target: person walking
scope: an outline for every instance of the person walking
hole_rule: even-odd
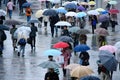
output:
[[[33,47],[35,51],[36,38],[36,33],[38,30],[34,23],[31,23],[31,31],[29,36],[31,40],[31,50],[33,50]]]
[[[11,27],[10,31],[12,42],[14,52],[16,47],[17,49],[17,39],[14,35],[14,34],[17,29],[15,25],[12,25],[12,29]]]
[[[0,30],[0,56],[2,56],[4,47],[4,42],[7,38],[7,37],[4,31],[2,30]]]
[[[47,27],[49,19],[49,16],[43,16],[44,26],[44,34],[47,35]]]
[[[61,36],[70,36],[70,34],[67,28],[67,26],[64,26],[62,32],[61,31]]]
[[[12,19],[12,14],[14,5],[12,1],[10,0],[9,1],[7,4],[7,10],[9,17],[9,19]]]
[[[28,23],[31,19],[31,17],[32,13],[33,13],[31,8],[30,7],[31,6],[26,7],[25,13],[26,12],[27,21]]]

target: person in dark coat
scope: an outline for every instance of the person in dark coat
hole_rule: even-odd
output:
[[[56,23],[60,20],[58,15],[54,16],[52,16],[49,18],[50,22],[51,32],[51,36],[54,37],[54,33],[55,23]],[[57,27],[56,29],[56,36],[57,34]]]
[[[79,63],[84,66],[88,66],[89,64],[89,59],[90,57],[88,52],[81,52],[79,56],[80,60],[80,62]]]
[[[67,26],[64,26],[62,31],[61,36],[70,36],[69,32],[67,28]]]
[[[2,30],[0,30],[0,56],[4,53],[2,52],[4,48],[4,39],[5,41],[7,37],[4,31]]]
[[[44,80],[59,80],[58,74],[55,72],[54,73],[54,69],[50,68],[49,67],[49,71],[45,74],[45,76]]]
[[[38,31],[36,25],[35,27],[34,23],[31,23],[31,30],[30,34],[31,44],[31,49],[32,51],[34,47],[34,51],[35,49],[36,37],[36,32]]]

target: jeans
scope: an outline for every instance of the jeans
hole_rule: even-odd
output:
[[[20,45],[19,53],[20,52],[21,54],[21,51],[23,56],[25,52],[25,45]]]
[[[27,22],[29,22],[31,18],[31,16],[27,16]]]
[[[12,16],[12,10],[8,10],[9,17],[11,20]]]

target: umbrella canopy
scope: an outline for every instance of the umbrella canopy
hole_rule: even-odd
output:
[[[116,42],[114,46],[118,49],[120,49],[120,41]]]
[[[33,23],[39,23],[39,21],[37,20],[30,20],[28,23],[28,24]]]
[[[117,62],[118,64],[117,60],[116,60],[114,55],[112,54],[111,53],[111,52],[103,50],[101,52],[100,50],[99,57],[102,64],[107,70],[112,71],[116,71],[117,67]]]
[[[91,10],[87,12],[89,16],[90,15],[97,15],[101,14],[97,11],[95,10]]]
[[[28,7],[32,5],[32,3],[28,2],[24,3],[22,5],[23,9],[24,8]]]
[[[75,68],[80,66],[80,64],[73,63],[68,65],[64,68],[66,69],[70,69],[71,70],[75,69]]]
[[[75,17],[77,14],[76,13],[71,11],[72,12],[68,12],[65,14],[68,18],[68,16],[74,17],[73,16]]]
[[[84,52],[91,49],[90,48],[90,47],[85,44],[81,44],[76,46],[75,45],[74,51],[79,52]]]
[[[81,66],[74,68],[71,72],[71,74],[70,72],[71,77],[75,77],[79,78],[92,74],[94,72],[87,66]]]
[[[85,8],[82,6],[78,6],[77,9],[81,11],[85,11]]]
[[[48,49],[50,50],[46,50],[44,53],[45,56],[49,56],[50,55],[54,56],[58,56],[62,54],[62,52],[58,50],[54,49]]]
[[[88,15],[84,12],[78,12],[76,16],[77,18],[81,18],[86,16]]]
[[[66,42],[73,42],[73,39],[71,37],[67,36],[62,36],[58,39],[61,41]]]
[[[89,30],[85,29],[81,29],[77,31],[77,34],[89,34],[91,32]]]
[[[93,1],[88,2],[89,5],[93,5],[97,4]]]
[[[107,10],[100,12],[100,14],[108,14],[109,12],[110,11],[105,11]]]
[[[54,43],[53,48],[64,48],[69,47],[69,44],[65,42],[59,42],[55,44]]]
[[[35,17],[38,18],[42,17],[43,11],[44,10],[39,10],[35,13]]]
[[[7,13],[5,13],[7,12],[2,9],[0,9],[0,16],[6,16]]]
[[[99,50],[106,50],[111,52],[112,53],[116,52],[117,48],[111,45],[106,45],[101,47],[100,46]]]
[[[108,15],[100,15],[98,19],[99,22],[109,21],[110,20]]]
[[[42,62],[42,63],[37,66],[39,66],[43,68],[60,68],[60,65],[55,62],[51,61],[44,61],[46,62]]]
[[[61,2],[59,1],[61,0],[49,0],[51,2],[56,4]]]
[[[86,2],[80,2],[80,5],[90,5]]]
[[[76,9],[77,7],[77,5],[76,4],[71,2],[71,3],[66,4],[65,7],[67,9]]]
[[[63,3],[62,6],[66,6],[68,4],[72,2],[67,1]]]
[[[70,29],[69,27],[69,32],[74,33],[75,33],[79,30],[81,29],[78,27],[71,27]]]
[[[49,10],[45,10],[43,13],[43,15],[48,16],[56,16],[57,14],[57,12],[53,9],[47,9]]]
[[[65,13],[63,14],[67,13],[67,9],[66,11],[64,7],[59,7],[59,8],[55,10],[59,13]]]
[[[108,31],[106,29],[102,28],[97,28],[96,30],[95,28],[95,33],[99,35],[105,36],[109,35]]]
[[[71,23],[70,23],[66,21],[60,21],[56,23],[55,26],[71,26]]]
[[[111,14],[115,14],[119,13],[119,10],[117,9],[110,9],[109,12]]]
[[[112,0],[108,2],[109,4],[113,5],[117,4],[117,1],[113,0]]]
[[[9,27],[8,27],[4,25],[0,25],[0,30],[9,30]]]
[[[99,8],[95,9],[96,11],[101,12],[106,11],[102,8]]]
[[[17,20],[5,20],[4,24],[7,25],[21,25],[23,23]]]
[[[98,77],[94,76],[90,75],[92,76],[86,76],[79,79],[81,80],[100,80]]]

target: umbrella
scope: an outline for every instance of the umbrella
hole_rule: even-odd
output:
[[[85,8],[82,6],[78,6],[78,8],[77,9],[81,11],[85,11]]]
[[[28,23],[28,24],[33,23],[39,23],[39,21],[37,20],[30,20]]]
[[[24,8],[28,7],[32,5],[32,3],[28,2],[26,2],[22,4],[23,9]]]
[[[75,33],[79,30],[81,29],[78,27],[71,27],[70,29],[69,27],[69,32],[74,33]]]
[[[76,16],[76,13],[74,12],[68,12],[64,15],[68,16],[72,16],[70,17]]]
[[[4,24],[7,25],[21,25],[22,23],[22,22],[15,20],[5,20]]]
[[[90,5],[86,2],[80,2],[80,5]]]
[[[56,16],[57,14],[57,12],[56,11],[52,9],[47,9],[49,10],[45,10],[43,13],[43,15],[48,16]]]
[[[71,26],[71,23],[70,23],[66,21],[60,21],[56,23],[55,26]]]
[[[77,31],[77,34],[86,34],[90,33],[90,31],[86,29],[81,29]]]
[[[100,15],[98,19],[99,22],[109,21],[110,20],[108,15]]]
[[[88,13],[88,15],[99,15],[100,13],[98,11],[94,10],[90,10],[86,13]]]
[[[108,31],[106,29],[102,28],[97,28],[96,30],[95,28],[95,33],[99,35],[105,36],[109,35]]]
[[[73,3],[77,5],[79,3],[76,1],[70,1]]]
[[[103,50],[101,52],[100,50],[99,56],[101,63],[108,71],[116,71],[117,67],[117,62],[118,64],[117,60],[116,60],[114,55],[112,54],[111,53],[111,52]]]
[[[73,42],[73,39],[71,37],[67,36],[62,36],[58,39],[61,41],[66,42]]]
[[[62,54],[62,52],[58,50],[54,49],[48,49],[50,50],[46,50],[44,53],[44,55],[49,56],[49,55],[56,56],[60,56],[58,55]]]
[[[110,9],[109,12],[111,14],[115,14],[119,13],[119,10],[117,9]]]
[[[106,11],[102,8],[99,8],[95,9],[96,11],[101,12]]]
[[[76,16],[77,18],[81,18],[86,16],[88,15],[84,12],[78,12]]]
[[[43,11],[44,10],[39,10],[35,13],[35,17],[39,18],[42,17]]]
[[[65,7],[67,9],[76,9],[77,7],[77,5],[76,4],[71,2],[71,3],[66,4]]]
[[[101,50],[106,50],[111,52],[112,53],[116,52],[117,48],[111,45],[104,45],[106,46],[102,46],[98,49]]]
[[[85,44],[81,44],[76,46],[75,45],[74,51],[79,52],[84,52],[91,49],[90,48],[90,47]]]
[[[68,69],[72,70],[81,65],[79,64],[73,63],[68,65],[64,68],[67,69]]]
[[[93,1],[88,2],[89,5],[93,5],[97,4]]]
[[[9,30],[9,27],[8,27],[4,25],[0,25],[0,30]]]
[[[100,14],[108,14],[109,12],[105,10],[105,11],[100,12]]]
[[[114,46],[118,49],[120,49],[120,41],[116,42]]]
[[[59,8],[55,10],[59,13],[65,13],[63,14],[67,13],[67,9],[66,11],[64,7],[59,7]]]
[[[51,2],[56,4],[61,2],[59,1],[61,0],[49,0]]]
[[[70,72],[71,77],[75,77],[79,78],[92,74],[94,72],[87,66],[79,66],[75,68]]]
[[[79,79],[81,80],[100,80],[98,77],[94,76],[91,75],[90,77],[89,75],[81,78]]]
[[[116,3],[118,2],[114,0],[112,1],[107,2],[112,5],[118,4]]]
[[[42,62],[42,63],[37,66],[39,66],[43,68],[60,68],[60,65],[55,62],[51,61],[44,61],[46,62]]]
[[[0,9],[0,16],[6,16],[7,13],[5,13],[7,12],[2,9]]]
[[[55,44],[54,43],[53,48],[64,48],[69,47],[69,44],[65,42],[59,42]]]
[[[68,4],[72,2],[67,1],[63,3],[62,6],[66,6]]]

